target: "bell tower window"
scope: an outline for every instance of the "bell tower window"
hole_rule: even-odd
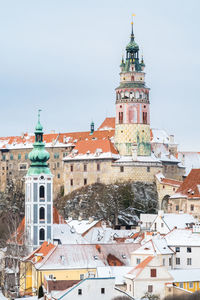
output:
[[[123,112],[119,112],[119,124],[122,124],[123,122]]]
[[[45,239],[45,232],[44,228],[41,228],[39,232],[39,237],[40,241],[44,241]]]
[[[143,124],[147,124],[147,112],[143,112]]]
[[[41,222],[43,220],[44,222],[45,218],[45,211],[44,207],[41,207],[39,211],[39,218]]]
[[[40,199],[44,199],[45,197],[45,189],[43,185],[41,187],[40,185],[39,193]]]

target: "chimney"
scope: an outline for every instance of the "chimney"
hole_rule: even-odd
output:
[[[170,135],[169,138],[169,142],[170,144],[174,144],[174,135]]]

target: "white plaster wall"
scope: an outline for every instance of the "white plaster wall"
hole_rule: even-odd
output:
[[[197,247],[191,247],[191,248],[192,252],[190,253],[187,252],[187,247],[190,247],[189,245],[187,246],[180,246],[180,252],[178,252],[174,255],[173,262],[173,268],[178,269],[187,269],[196,268],[200,268],[200,258],[199,260],[200,247],[196,246]],[[192,258],[192,265],[187,265],[187,258]],[[176,258],[180,257],[180,265],[176,265]],[[175,248],[174,246],[170,248],[174,251],[176,251],[176,246]]]
[[[116,295],[116,293],[114,289],[115,279],[111,278],[90,278],[83,281],[70,292],[61,299],[66,300],[70,299],[71,300],[75,299],[86,300],[90,299],[101,300],[105,299],[106,300],[112,300]],[[105,294],[101,294],[101,288],[105,288]],[[82,295],[78,295],[78,290],[82,288]]]

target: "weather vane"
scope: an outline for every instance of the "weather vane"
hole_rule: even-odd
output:
[[[131,24],[133,25],[133,17],[137,16],[134,14],[132,14],[132,20]]]

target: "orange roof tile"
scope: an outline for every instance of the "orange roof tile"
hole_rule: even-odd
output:
[[[147,258],[143,260],[143,261],[131,270],[128,274],[134,274],[136,278],[138,276],[149,263],[153,258],[153,256],[148,256]]]
[[[82,141],[78,141],[74,149],[78,151],[77,153],[80,154],[87,154],[89,150],[90,155],[91,154],[97,153],[96,152],[97,149],[101,149],[103,153],[108,153],[118,154],[118,153],[113,144],[109,139],[104,139],[106,140],[100,139],[102,140],[94,140]]]
[[[111,129],[115,129],[115,117],[107,117],[103,122],[98,129],[99,130],[103,130],[107,129],[105,130]]]
[[[200,197],[200,169],[192,169],[188,176],[186,178],[178,189],[177,192],[187,196],[188,198],[199,197]]]
[[[179,186],[184,182],[180,181],[167,178],[162,178],[161,181],[162,183],[172,185]]]
[[[34,263],[42,261],[45,256],[53,249],[56,247],[56,246],[52,244],[47,242],[46,240],[44,243],[43,241],[43,244],[30,254],[26,259],[27,260],[32,260]],[[38,253],[42,254],[37,261],[35,260],[34,262],[33,259],[35,258],[35,254],[39,254]]]

